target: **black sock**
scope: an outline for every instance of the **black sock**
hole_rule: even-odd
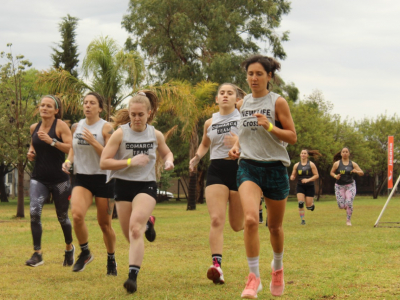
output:
[[[263,211],[261,208],[259,211],[259,216],[262,217],[262,213]]]
[[[129,265],[129,279],[131,279],[135,281],[137,280],[137,277],[140,270],[140,266],[133,265]]]
[[[108,260],[115,260],[115,252],[113,253],[107,253],[108,255]]]
[[[84,244],[80,244],[80,246],[82,253],[89,254],[90,252],[88,245],[88,242]]]
[[[220,254],[212,254],[212,261],[214,266],[217,262],[221,268],[222,262],[222,255]]]

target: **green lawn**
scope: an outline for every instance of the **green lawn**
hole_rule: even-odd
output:
[[[116,278],[106,276],[106,254],[101,232],[97,225],[95,205],[91,207],[86,219],[89,228],[90,246],[95,258],[82,273],[73,273],[70,268],[62,267],[64,246],[62,232],[57,220],[53,204],[44,206],[42,221],[44,229],[42,242],[44,265],[36,268],[27,267],[23,264],[32,255],[32,242],[29,219],[29,202],[25,207],[26,219],[17,220],[12,217],[16,212],[16,202],[0,203],[0,299],[186,299],[240,299],[248,271],[242,232],[234,233],[227,222],[225,230],[225,243],[222,263],[226,285],[215,286],[205,276],[211,261],[208,239],[209,220],[206,205],[198,205],[196,211],[186,211],[186,202],[173,202],[158,204],[155,210],[157,238],[154,243],[145,242],[145,257],[138,279],[138,292],[128,296],[122,285],[127,278],[128,268],[128,244],[123,237],[118,220],[112,222],[117,235],[117,247],[116,256],[119,274]],[[317,203],[315,212],[306,212],[306,226],[301,226],[295,198],[288,202],[284,223],[285,235],[285,253],[284,258],[286,289],[282,299],[400,299],[400,228],[373,228],[374,224],[385,202],[385,197],[374,200],[370,197],[356,197],[351,228],[345,225],[346,218],[345,211],[338,209],[333,196],[327,196]],[[261,248],[260,261],[261,278],[264,288],[259,294],[259,299],[271,299],[269,291],[271,252],[268,230],[263,223],[260,227]],[[400,221],[400,197],[393,198],[381,221]]]

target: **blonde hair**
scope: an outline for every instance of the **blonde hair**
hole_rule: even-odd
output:
[[[130,122],[129,109],[128,109],[132,103],[140,103],[145,104],[149,111],[151,111],[150,115],[147,121],[148,124],[151,124],[155,116],[158,106],[158,99],[157,95],[153,92],[149,90],[143,90],[134,95],[128,102],[128,108],[121,109],[116,112],[111,118],[112,119],[114,128],[128,123]]]

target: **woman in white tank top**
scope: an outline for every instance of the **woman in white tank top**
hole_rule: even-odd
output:
[[[268,228],[270,232],[270,241],[275,255],[271,265],[272,271],[272,279],[270,285],[271,294],[275,296],[281,296],[284,290],[283,267],[282,261],[284,237],[282,225],[289,188],[289,180],[286,167],[290,165],[290,160],[286,150],[287,143],[293,144],[298,140],[288,103],[279,95],[268,90],[269,82],[274,76],[275,71],[280,69],[280,64],[272,58],[256,55],[245,60],[242,65],[246,71],[248,83],[252,93],[246,96],[238,105],[241,115],[239,131],[239,140],[229,152],[231,158],[240,158],[239,167],[237,175],[238,186],[244,212],[245,223],[244,228],[244,240],[250,273],[241,298],[257,299],[257,292],[262,289],[259,270],[259,256],[260,242],[258,232],[258,210],[261,197],[263,194],[267,208]]]
[[[92,261],[94,257],[89,249],[88,240],[89,236],[87,227],[85,223],[85,216],[95,197],[95,201],[97,209],[97,217],[98,223],[103,233],[103,238],[107,252],[107,275],[117,276],[115,256],[115,248],[116,238],[115,233],[112,227],[112,215],[114,204],[112,184],[106,184],[106,172],[100,169],[99,163],[102,152],[113,132],[112,126],[100,117],[100,113],[103,111],[104,101],[103,97],[97,93],[91,92],[86,95],[83,100],[83,111],[86,118],[72,125],[73,145],[70,150],[68,157],[62,167],[64,172],[69,173],[72,164],[74,164],[74,172],[76,176],[71,197],[71,210],[73,218],[73,227],[81,248],[81,253],[77,261],[73,267],[73,272],[78,272],[83,271],[86,265]]]
[[[203,138],[201,143],[194,158],[191,159],[189,166],[191,172],[203,156],[210,150],[210,155],[211,163],[208,170],[206,188],[205,192],[206,196],[206,201],[211,221],[209,237],[212,259],[212,263],[207,272],[207,277],[216,284],[224,284],[224,278],[221,267],[223,244],[223,231],[225,222],[227,206],[229,201],[229,221],[231,226],[234,231],[238,231],[243,229],[243,210],[241,205],[236,183],[237,160],[230,159],[228,153],[233,144],[238,133],[238,125],[240,117],[239,113],[236,108],[236,104],[239,99],[238,89],[235,85],[228,83],[223,83],[218,89],[216,100],[219,106],[219,112],[215,114],[205,122]]]
[[[115,185],[115,198],[119,219],[123,233],[130,244],[129,251],[129,276],[124,285],[128,293],[134,293],[137,289],[137,276],[143,260],[144,252],[144,243],[143,236],[146,230],[146,225],[151,226],[155,223],[153,218],[149,225],[149,219],[156,204],[156,192],[157,186],[155,180],[155,151],[157,150],[164,162],[164,170],[170,170],[174,169],[173,155],[166,143],[163,134],[148,123],[152,108],[148,97],[142,91],[129,100],[128,109],[129,116],[125,123],[130,122],[117,129],[111,137],[101,156],[100,167],[104,170],[113,170],[108,178],[116,178]]]

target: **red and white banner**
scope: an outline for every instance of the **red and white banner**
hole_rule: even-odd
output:
[[[388,189],[392,189],[393,187],[393,159],[394,141],[394,137],[392,136],[388,136]]]

